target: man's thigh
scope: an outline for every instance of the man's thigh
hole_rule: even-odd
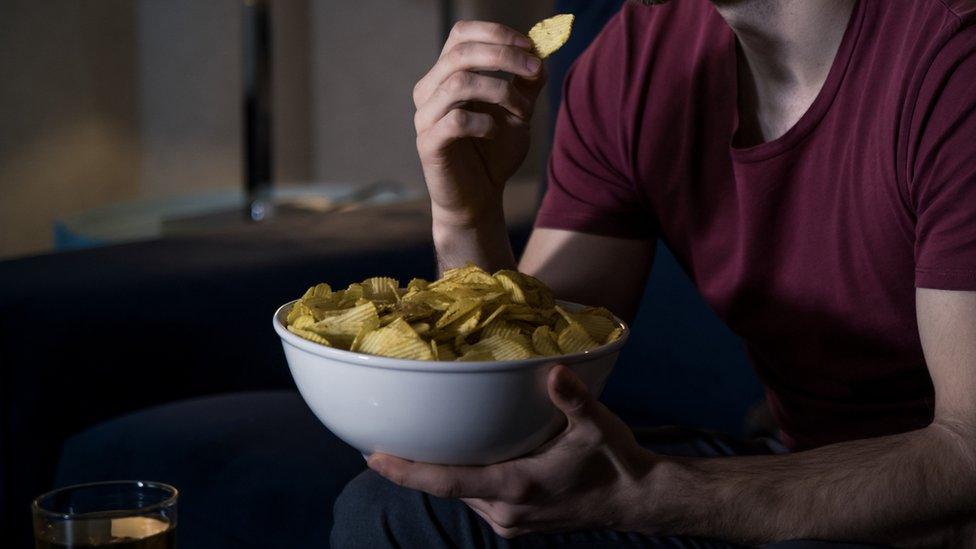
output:
[[[497,536],[485,522],[459,500],[442,499],[397,486],[371,471],[365,471],[349,484],[336,502],[331,543],[335,549],[363,547],[419,547],[440,548],[456,547],[487,548],[603,547],[727,549],[742,546],[717,540],[682,537],[649,537],[633,533],[593,530],[553,534],[532,534],[509,540]],[[786,451],[777,442],[765,440],[743,441],[723,435],[682,428],[660,428],[635,433],[642,445],[660,454],[709,457],[776,453]],[[804,540],[768,545],[768,549],[852,549],[870,546]]]
[[[558,547],[603,547],[728,549],[734,545],[719,542],[681,538],[650,538],[637,534],[606,531],[584,531],[555,534],[532,534],[509,540],[496,535],[484,521],[459,500],[444,499],[397,486],[372,471],[366,471],[349,483],[336,502],[331,543],[332,549],[393,547],[442,549],[459,547],[502,549]]]

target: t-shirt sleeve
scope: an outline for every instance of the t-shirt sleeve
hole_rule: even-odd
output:
[[[547,191],[536,219],[536,227],[561,229],[622,238],[649,239],[655,235],[654,223],[631,176],[624,128],[630,126],[622,124],[626,77],[626,46],[625,25],[620,21],[627,11],[626,7],[610,21],[597,38],[575,63],[566,76],[548,167]]]
[[[976,28],[969,27],[952,39],[937,56],[920,91],[913,126],[915,149],[908,158],[914,158],[914,166],[910,168],[910,197],[916,214],[915,283],[917,287],[950,290],[976,291]]]

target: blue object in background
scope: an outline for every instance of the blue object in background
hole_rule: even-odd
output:
[[[67,226],[64,222],[56,220],[53,225],[53,231],[54,251],[60,251],[82,249],[106,245],[109,243],[101,239],[90,237],[76,232]]]

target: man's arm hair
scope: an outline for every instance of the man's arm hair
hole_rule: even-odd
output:
[[[916,298],[919,333],[936,393],[935,419],[929,427],[902,434],[840,443],[790,455],[697,459],[665,459],[648,477],[647,515],[651,530],[724,538],[756,543],[798,538],[877,542],[907,546],[976,547],[976,293],[918,289]]]

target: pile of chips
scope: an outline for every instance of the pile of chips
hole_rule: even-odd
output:
[[[607,309],[590,307],[572,313],[555,304],[551,291],[540,280],[516,271],[502,270],[492,274],[470,264],[465,267],[446,271],[441,279],[431,282],[414,278],[402,289],[396,279],[385,277],[370,278],[335,292],[326,283],[313,286],[292,307],[287,316],[287,329],[303,338],[323,345],[356,352],[413,360],[470,361],[514,360],[582,352],[616,340],[621,336],[623,328]]]

